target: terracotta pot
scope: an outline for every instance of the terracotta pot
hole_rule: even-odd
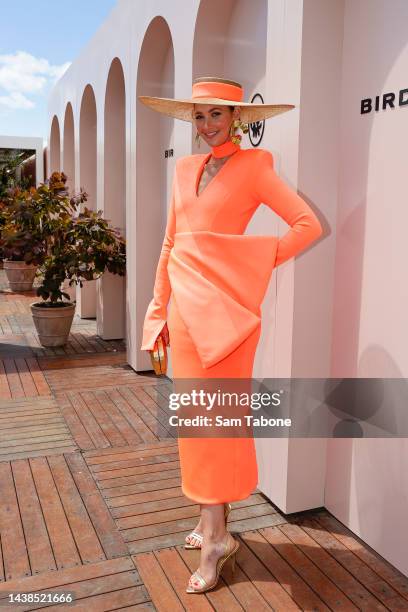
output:
[[[38,265],[27,264],[23,261],[9,261],[5,260],[3,264],[11,291],[16,292],[32,290],[34,280]]]
[[[42,306],[37,302],[31,304],[31,310],[34,322],[39,338],[41,345],[45,347],[54,347],[66,345],[75,312],[75,304],[65,301],[63,306],[54,307]]]

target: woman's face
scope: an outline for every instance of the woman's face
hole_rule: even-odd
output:
[[[194,104],[194,114],[193,114],[197,131],[207,144],[211,146],[218,146],[230,139],[230,129],[232,121],[239,117],[239,109],[235,108],[233,112],[229,106],[220,106],[204,104]]]

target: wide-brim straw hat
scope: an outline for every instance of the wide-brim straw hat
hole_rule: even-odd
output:
[[[255,104],[243,102],[243,86],[237,82],[216,77],[201,77],[194,80],[192,87],[192,97],[188,99],[177,99],[146,96],[139,96],[139,100],[144,104],[154,110],[165,115],[193,123],[194,119],[193,113],[195,104],[209,104],[239,107],[241,121],[245,123],[251,123],[264,120],[283,113],[296,107],[291,104]]]

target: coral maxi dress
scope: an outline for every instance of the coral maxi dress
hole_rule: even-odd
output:
[[[273,156],[269,151],[260,149],[242,149],[236,144],[236,150],[199,194],[198,188],[204,167],[212,153],[187,156],[177,160],[166,230],[156,274],[153,297],[146,312],[141,350],[150,350],[167,320],[174,379],[251,378],[255,353],[261,331],[261,306],[273,269],[297,254],[321,235],[322,228],[316,216],[304,200],[278,177],[274,170]],[[211,504],[235,501],[247,498],[257,486],[258,476],[254,439],[250,437],[213,438],[195,438],[178,437],[183,494],[198,503]],[[248,224],[260,203],[266,204],[292,226],[281,239],[268,235],[243,235]],[[171,296],[171,301],[168,315],[166,309]]]

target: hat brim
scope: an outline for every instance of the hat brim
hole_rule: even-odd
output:
[[[154,110],[164,115],[186,121],[193,122],[193,117],[192,112],[195,104],[209,104],[229,106],[235,106],[240,108],[240,119],[245,123],[251,123],[264,120],[286,112],[296,107],[290,104],[256,104],[240,102],[218,98],[177,99],[146,96],[138,96],[139,100],[145,105]]]

